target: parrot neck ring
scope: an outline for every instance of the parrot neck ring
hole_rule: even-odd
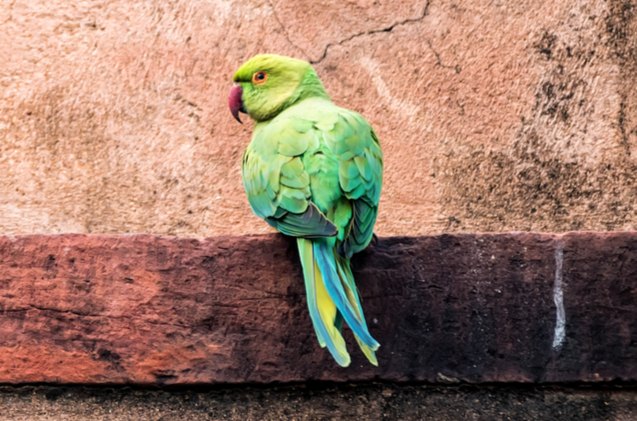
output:
[[[231,89],[228,98],[228,105],[230,109],[232,116],[240,123],[242,123],[239,116],[239,112],[247,113],[242,100],[242,89],[240,85],[234,85]]]

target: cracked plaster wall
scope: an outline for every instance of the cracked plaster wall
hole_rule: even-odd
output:
[[[636,229],[637,127],[637,4],[629,1],[402,1],[209,1],[16,1],[0,3],[0,43],[6,47],[0,53],[0,231],[4,233],[103,232],[140,232],[202,236],[267,232],[269,228],[250,213],[240,181],[241,154],[249,140],[251,125],[236,125],[225,105],[232,72],[245,59],[258,52],[278,52],[312,60],[335,101],[363,113],[374,124],[384,146],[386,167],[385,185],[377,231],[381,235],[410,235],[448,231]]]

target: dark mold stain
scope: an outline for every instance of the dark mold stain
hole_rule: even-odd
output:
[[[477,220],[481,229],[492,230],[503,229],[526,230],[572,230],[602,227],[609,230],[617,229],[634,218],[635,186],[637,182],[637,168],[624,166],[621,162],[602,162],[596,167],[587,167],[574,162],[566,162],[554,156],[546,139],[541,139],[533,129],[528,129],[514,143],[511,151],[474,151],[470,154],[452,154],[446,163],[448,180],[444,199],[463,215],[459,229],[473,229],[465,221]]]
[[[110,368],[116,371],[125,371],[121,364],[123,358],[119,354],[113,351],[106,348],[98,348],[96,354],[93,358],[98,360],[103,361],[109,364]]]
[[[545,31],[542,36],[539,42],[535,44],[535,47],[539,53],[545,57],[548,61],[552,58],[553,52],[557,38],[554,34]]]
[[[637,13],[637,6],[630,1],[609,1],[609,12],[605,19],[605,27],[607,39],[607,45],[611,50],[612,57],[618,64],[620,68],[621,80],[618,90],[620,101],[619,109],[617,115],[617,125],[621,144],[627,155],[631,156],[631,142],[637,141],[637,29],[637,21],[635,17]]]
[[[606,24],[610,44],[604,48],[602,37],[592,43],[584,34],[575,40],[563,40],[557,31],[543,30],[532,44],[532,51],[541,58],[545,71],[540,77],[531,109],[520,117],[518,133],[509,146],[499,150],[470,148],[451,152],[434,160],[433,171],[440,176],[443,187],[442,199],[448,213],[454,215],[454,224],[447,224],[447,231],[479,230],[536,230],[621,229],[634,221],[637,178],[637,164],[630,160],[630,136],[637,136],[637,92],[637,37],[634,32],[635,7],[628,2],[612,2]],[[609,46],[614,52],[614,59],[619,61],[622,74],[616,143],[623,146],[614,153],[592,162],[581,162],[583,158],[563,152],[558,145],[578,145],[587,135],[595,110],[588,100],[593,94],[588,68],[602,59]],[[600,21],[595,28],[581,28],[583,32],[599,31]],[[496,138],[493,144],[502,143]]]
[[[118,354],[114,352],[104,348],[100,348],[97,352],[97,356],[99,360],[107,361],[112,362],[118,362],[121,360],[121,356]]]
[[[49,254],[44,265],[45,270],[50,271],[54,269],[57,265],[56,263],[56,259],[54,255]]]

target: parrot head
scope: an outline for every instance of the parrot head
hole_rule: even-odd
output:
[[[228,103],[232,115],[241,123],[239,112],[246,113],[257,122],[271,119],[286,108],[303,99],[313,96],[328,97],[315,71],[308,62],[289,57],[271,54],[261,54],[253,57],[243,64],[235,73],[233,77],[235,84],[230,91]]]

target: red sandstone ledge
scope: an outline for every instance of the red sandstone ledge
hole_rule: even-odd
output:
[[[49,382],[53,383],[166,384],[370,380],[449,382],[588,382],[637,380],[637,233],[572,233],[561,235],[527,233],[446,235],[412,238],[385,238],[354,261],[371,331],[381,343],[378,369],[366,364],[348,334],[353,361],[348,369],[339,368],[317,344],[307,314],[299,266],[292,242],[280,236],[221,237],[202,240],[149,236],[68,235],[0,237],[0,383]]]

